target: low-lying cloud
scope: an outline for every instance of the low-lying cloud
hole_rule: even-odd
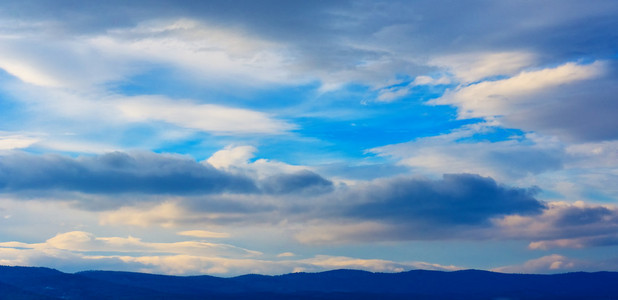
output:
[[[107,154],[74,158],[58,155],[36,155],[24,153],[15,153],[0,157],[0,190],[5,192],[50,191],[65,191],[92,194],[112,194],[131,193],[155,195],[196,195],[229,193],[238,194],[281,194],[297,192],[309,193],[313,191],[329,191],[333,183],[310,171],[295,173],[283,173],[261,180],[237,173],[232,173],[218,169],[205,162],[198,162],[191,158],[177,155],[158,154],[147,152],[133,153],[113,152]]]

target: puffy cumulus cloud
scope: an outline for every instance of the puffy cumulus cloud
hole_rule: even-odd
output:
[[[230,145],[216,152],[205,161],[219,169],[235,172],[251,175],[261,179],[284,173],[299,173],[307,171],[312,171],[312,168],[308,166],[292,165],[279,161],[260,158],[253,160],[258,149],[249,145],[239,146]]]
[[[0,185],[5,192],[12,192],[32,190],[63,190],[90,193],[112,194],[117,193],[178,194],[235,192],[253,192],[258,190],[251,179],[242,176],[229,174],[218,170],[211,166],[200,164],[192,159],[176,155],[163,155],[145,152],[129,154],[121,152],[113,152],[101,155],[73,158],[57,155],[37,155],[22,153],[16,153],[3,156],[0,165],[1,174]]]
[[[503,235],[508,238],[514,238],[532,240],[529,245],[529,249],[538,249],[545,250],[555,248],[581,248],[618,245],[618,209],[610,205],[593,205],[582,202],[576,202],[572,204],[563,202],[550,202],[547,209],[540,215],[534,217],[514,215],[501,218],[495,220]]]
[[[216,152],[210,157],[205,162],[214,166],[220,169],[236,173],[249,175],[257,179],[260,189],[267,194],[285,194],[296,193],[309,195],[326,193],[334,190],[334,186],[331,181],[314,172],[310,167],[287,164],[279,161],[275,161],[262,158],[250,162],[254,157],[257,150],[254,146],[228,146],[223,149]]]
[[[186,128],[195,129],[216,134],[230,135],[237,134],[280,134],[291,130],[295,126],[283,121],[277,120],[266,114],[255,111],[210,104],[200,104],[187,101],[175,101],[160,97],[136,97],[122,101],[118,101],[117,108],[131,121],[162,121]]]
[[[216,168],[227,168],[237,166],[242,166],[247,165],[249,160],[255,156],[254,153],[258,150],[252,146],[228,146],[223,149],[216,152],[205,161]]]
[[[525,189],[508,187],[499,185],[492,178],[469,174],[445,174],[441,180],[407,179],[396,179],[380,182],[380,181],[356,195],[365,201],[347,213],[352,217],[367,218],[376,220],[389,219],[396,222],[408,220],[447,224],[481,224],[486,222],[489,218],[501,215],[518,214],[539,214],[545,205],[535,199],[534,195],[539,191],[535,188]]]
[[[133,153],[114,152],[106,154],[73,158],[57,155],[37,155],[22,153],[14,153],[2,156],[0,162],[0,188],[6,193],[16,193],[35,191],[61,191],[105,195],[132,193],[148,195],[196,195],[229,193],[244,194],[285,194],[292,193],[307,194],[330,191],[332,183],[318,175],[308,171],[297,173],[275,174],[265,179],[252,178],[244,175],[217,169],[207,163],[200,163],[191,158],[175,155],[140,152]]]
[[[522,136],[515,135],[505,140],[492,142],[485,139],[483,135],[490,135],[501,128],[493,127],[493,123],[482,123],[464,127],[439,136],[421,138],[405,143],[389,145],[371,149],[369,152],[398,159],[400,165],[411,167],[417,172],[432,175],[453,172],[472,173],[504,180],[514,180],[541,173],[554,171],[562,169],[566,159],[564,145],[554,140],[540,137],[533,134],[529,134]]]
[[[508,187],[497,184],[493,179],[469,174],[447,174],[440,180],[400,178],[385,180],[378,180],[361,187],[357,187],[340,196],[339,203],[348,203],[324,210],[324,215],[333,217],[318,219],[297,232],[296,237],[300,242],[313,244],[397,240],[428,240],[461,237],[476,239],[491,236],[491,220],[500,216],[513,215],[539,215],[546,206],[533,197],[537,192],[536,188],[525,189]]]

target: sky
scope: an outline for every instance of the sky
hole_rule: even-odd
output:
[[[249,273],[276,274],[349,268],[380,272],[397,272],[414,269],[454,270],[471,268],[513,273],[557,273],[577,271],[618,271],[618,1],[445,1],[58,1],[0,1],[0,265],[41,266],[72,272],[97,269],[184,275],[232,276]]]

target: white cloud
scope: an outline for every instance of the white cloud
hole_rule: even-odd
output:
[[[303,260],[303,262],[313,265],[321,267],[325,269],[357,269],[366,270],[374,272],[401,272],[413,269],[439,270],[448,271],[460,270],[461,268],[452,265],[448,266],[445,266],[437,264],[431,264],[423,262],[399,262],[401,263],[379,259],[362,259],[349,257],[319,255],[313,258]]]
[[[538,98],[539,94],[566,84],[596,78],[603,74],[605,69],[605,63],[598,61],[590,64],[567,63],[554,68],[549,68],[533,71],[524,71],[510,78],[493,81],[484,81],[459,88],[453,91],[449,91],[439,98],[429,102],[430,104],[453,105],[458,106],[458,118],[491,118],[497,116],[507,115],[523,109],[529,109],[534,106],[547,105],[547,98],[542,101]]]
[[[15,134],[7,132],[0,132],[0,150],[8,150],[26,148],[40,141],[40,138],[22,134]]]
[[[252,146],[228,146],[223,149],[216,152],[210,157],[206,161],[211,165],[217,168],[221,168],[225,169],[234,166],[242,166],[247,164],[250,159],[254,157],[254,153],[258,150]]]
[[[129,67],[127,61],[102,51],[85,40],[54,34],[44,28],[47,24],[41,23],[36,30],[10,37],[0,37],[0,67],[10,74],[27,83],[42,87],[59,88],[69,88],[88,89],[95,85],[110,81],[121,79],[132,72]]]
[[[384,156],[390,156],[398,160],[399,164],[411,167],[416,171],[433,176],[437,176],[446,173],[469,173],[492,177],[501,181],[519,179],[532,175],[561,169],[564,157],[563,145],[552,139],[539,139],[535,135],[515,136],[503,141],[492,142],[483,140],[482,135],[491,133],[498,128],[492,126],[492,122],[467,126],[439,136],[421,138],[405,143],[389,145],[371,149],[368,151]]]
[[[510,52],[487,52],[458,54],[436,57],[429,60],[429,65],[435,66],[449,70],[455,77],[464,83],[469,83],[493,76],[504,75],[513,75],[532,65],[536,62],[536,58],[533,53],[518,51]]]
[[[103,52],[126,58],[134,62],[144,61],[149,62],[166,63],[194,74],[201,80],[243,82],[250,85],[262,82],[289,82],[291,78],[287,67],[288,50],[283,46],[240,31],[216,25],[210,25],[194,19],[183,18],[174,20],[155,20],[145,21],[132,28],[120,28],[107,31],[105,35],[95,36],[88,39],[89,44]]]
[[[57,249],[80,252],[102,251],[103,252],[127,252],[150,253],[155,252],[160,253],[194,255],[217,256],[228,257],[232,256],[241,257],[249,257],[261,255],[260,252],[250,250],[237,247],[231,245],[198,241],[187,241],[167,243],[163,243],[143,242],[141,239],[133,237],[96,237],[91,233],[79,231],[70,232],[59,234],[54,237],[49,239],[44,243],[44,247],[51,247]],[[39,244],[34,247],[42,247]]]
[[[101,213],[99,220],[101,225],[110,225],[121,224],[147,228],[153,225],[157,225],[168,228],[171,227],[176,226],[179,220],[192,219],[196,217],[178,205],[173,201],[167,201],[150,208],[140,207],[123,207],[115,211],[105,212]]]
[[[192,241],[164,243],[154,243],[144,242],[137,238],[105,237],[97,237],[90,233],[77,231],[59,234],[43,243],[0,242],[0,264],[7,265],[38,266],[43,265],[54,267],[64,271],[74,272],[89,269],[106,269],[123,270],[180,275],[205,274],[221,275],[262,274],[279,274],[302,271],[315,272],[335,269],[350,268],[379,272],[399,272],[418,268],[434,270],[456,270],[461,268],[423,262],[399,262],[377,259],[365,259],[337,256],[318,255],[312,258],[293,260],[294,254],[288,252],[278,255],[276,260],[256,259],[261,253],[224,244],[216,244]]]
[[[164,97],[143,96],[125,99],[117,103],[118,109],[130,120],[142,122],[147,121],[164,121],[182,127],[204,131],[216,134],[232,135],[237,134],[281,134],[294,128],[294,126],[284,121],[277,120],[264,113],[245,109],[233,108],[210,104],[200,104],[184,100],[173,101]]]
[[[240,172],[246,175],[250,175],[254,176],[258,179],[263,179],[267,177],[279,174],[300,172],[313,169],[308,166],[292,165],[279,161],[262,158],[257,159],[251,163],[250,160],[254,158],[258,149],[252,146],[236,146],[230,145],[221,150],[217,151],[206,160],[207,163],[212,165],[217,168],[235,172]]]

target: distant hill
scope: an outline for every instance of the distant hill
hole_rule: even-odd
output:
[[[471,270],[449,272],[418,270],[399,273],[375,273],[353,270],[339,270],[316,273],[295,273],[275,276],[255,275],[246,275],[230,278],[222,278],[210,276],[172,276],[125,272],[103,271],[90,271],[71,274],[47,268],[0,266],[0,299],[182,299],[363,299],[618,299],[618,272],[604,272],[588,273],[582,272],[550,275],[508,274]]]

